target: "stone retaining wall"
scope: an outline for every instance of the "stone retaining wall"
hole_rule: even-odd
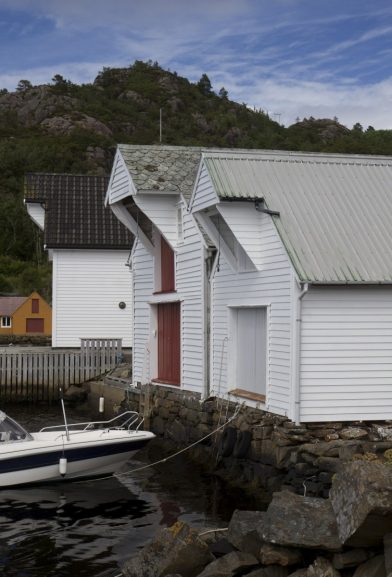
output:
[[[189,450],[189,456],[210,468],[215,473],[237,484],[257,490],[261,489],[269,494],[283,488],[311,496],[327,497],[330,489],[333,476],[338,470],[341,463],[354,459],[377,460],[387,449],[392,448],[392,422],[377,423],[357,422],[348,424],[340,422],[296,425],[286,418],[275,415],[259,409],[250,408],[243,405],[234,421],[222,432],[215,434]],[[212,432],[232,416],[238,407],[236,403],[213,398],[202,402],[199,395],[169,387],[149,384],[127,392],[127,406],[144,414],[147,427],[173,447],[186,447]]]

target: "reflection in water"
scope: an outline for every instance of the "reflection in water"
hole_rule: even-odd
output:
[[[0,560],[0,574],[4,576],[20,575],[22,567],[24,576],[88,576],[100,574],[104,569],[114,568],[117,564],[116,546],[126,532],[131,532],[136,547],[148,540],[149,535],[143,530],[132,531],[132,528],[140,527],[140,519],[146,527],[152,524],[147,518],[155,512],[154,506],[139,498],[135,498],[127,489],[114,479],[104,481],[79,483],[62,483],[57,485],[1,491],[0,496],[1,550],[7,552]]]
[[[218,480],[204,475],[183,457],[178,457],[163,464],[121,477],[121,483],[117,478],[36,486],[36,487],[0,490],[0,577],[106,577],[119,574],[119,565],[136,550],[141,547],[164,526],[169,526],[178,519],[185,521],[196,527],[214,527],[225,526],[233,508],[240,506],[241,494],[227,494],[224,487]],[[14,410],[2,407],[30,431],[38,430],[45,425],[61,423],[61,416],[57,407],[32,412],[32,407]],[[128,463],[125,469],[131,471],[145,464],[159,459],[160,449],[154,454],[154,444],[137,454],[137,459]],[[73,415],[69,410],[68,421],[86,420],[85,416]]]

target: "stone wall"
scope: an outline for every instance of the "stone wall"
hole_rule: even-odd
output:
[[[168,447],[177,449],[188,446],[211,433],[239,411],[235,419],[223,430],[206,438],[188,451],[189,456],[219,475],[236,484],[256,490],[261,490],[269,494],[285,487],[299,494],[327,498],[332,479],[342,463],[353,459],[376,460],[388,449],[392,448],[392,422],[380,423],[357,422],[348,424],[340,422],[296,425],[288,419],[260,410],[214,398],[203,401],[195,394],[169,387],[164,387],[150,384],[127,392],[126,406],[140,412],[145,416],[145,426],[163,439]]]

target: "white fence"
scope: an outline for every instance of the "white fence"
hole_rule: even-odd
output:
[[[39,349],[35,352],[32,348],[23,351],[22,347],[15,351],[10,349],[0,353],[0,400],[24,400],[49,401],[58,399],[60,386],[64,391],[71,385],[77,385],[104,374],[120,363],[122,358],[122,339],[106,339],[82,338],[80,351],[52,350]]]

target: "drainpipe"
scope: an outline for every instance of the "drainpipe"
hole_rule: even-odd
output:
[[[204,261],[204,314],[205,336],[205,340],[204,345],[205,349],[205,364],[204,385],[203,398],[206,399],[210,396],[210,363],[211,327],[211,294],[212,272],[215,256],[213,251],[207,249]]]
[[[302,329],[301,331],[302,323],[302,299],[307,293],[309,289],[308,283],[302,284],[302,290],[297,298],[296,332],[296,370],[295,383],[294,400],[295,404],[294,409],[295,424],[298,425],[300,424],[300,380],[301,372],[300,368],[301,360],[301,337]]]

